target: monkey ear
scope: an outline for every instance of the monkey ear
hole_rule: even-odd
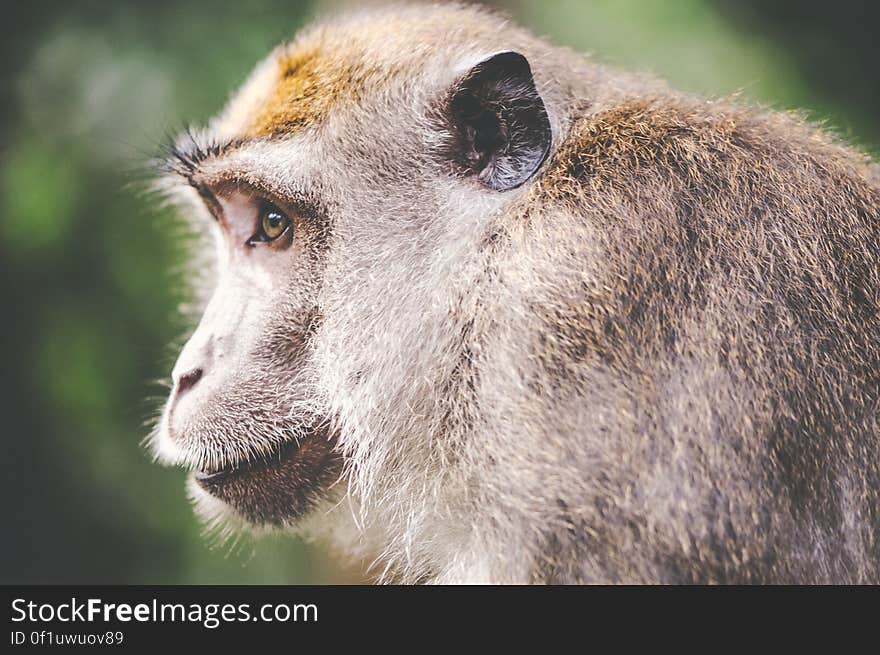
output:
[[[448,112],[454,134],[452,158],[468,172],[476,175],[481,183],[495,190],[508,190],[518,187],[534,175],[547,156],[551,145],[551,129],[545,106],[536,89],[528,61],[522,54],[511,51],[506,51],[493,55],[474,66],[454,87],[448,107]]]

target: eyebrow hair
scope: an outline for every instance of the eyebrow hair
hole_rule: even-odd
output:
[[[235,141],[220,142],[196,134],[191,128],[187,128],[181,135],[169,141],[165,147],[165,153],[160,165],[162,172],[182,177],[191,185],[198,188],[195,177],[200,165],[206,161],[220,156],[234,145]]]
[[[160,173],[166,176],[182,179],[189,186],[196,191],[215,220],[222,223],[223,210],[216,194],[219,189],[237,187],[250,190],[272,202],[272,197],[280,197],[282,201],[294,205],[298,211],[326,228],[325,221],[321,219],[327,215],[327,209],[321,199],[311,193],[300,191],[293,193],[288,189],[280,190],[245,175],[218,176],[214,179],[203,179],[199,172],[203,164],[256,141],[265,142],[267,138],[239,137],[221,142],[187,127],[182,133],[167,140],[164,149],[164,156],[158,160]]]

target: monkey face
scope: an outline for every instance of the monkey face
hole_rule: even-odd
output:
[[[213,217],[213,229],[217,252],[218,281],[198,326],[180,354],[172,374],[173,388],[162,417],[157,444],[159,458],[191,468],[191,494],[216,509],[218,500],[247,521],[258,524],[286,524],[304,514],[339,475],[339,459],[333,452],[333,436],[321,412],[310,374],[309,340],[321,321],[316,305],[316,276],[320,268],[321,217],[315,206],[285,203],[243,183],[220,183],[200,189]]]

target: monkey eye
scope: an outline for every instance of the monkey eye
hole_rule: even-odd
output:
[[[259,228],[257,233],[248,240],[249,245],[262,242],[271,242],[276,240],[287,232],[290,227],[291,223],[290,219],[276,206],[272,202],[265,201],[261,203],[259,218]]]

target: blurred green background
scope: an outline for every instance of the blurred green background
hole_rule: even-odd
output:
[[[276,42],[291,35],[304,21],[353,3],[262,0],[243,2],[126,2],[37,2],[3,5],[0,31],[0,304],[6,313],[0,332],[3,401],[0,572],[1,583],[282,583],[351,581],[361,579],[315,548],[281,535],[222,548],[205,539],[184,497],[183,473],[154,466],[140,443],[162,399],[176,349],[188,328],[175,309],[185,298],[179,274],[183,253],[170,214],[138,191],[144,180],[144,165],[168,136],[188,122],[202,122],[215,112],[250,69]],[[494,2],[537,32],[621,66],[655,72],[683,89],[716,95],[734,93],[780,108],[800,107],[871,153],[880,152],[880,42],[874,36],[878,12],[869,3],[736,0],[618,0],[527,2]]]

